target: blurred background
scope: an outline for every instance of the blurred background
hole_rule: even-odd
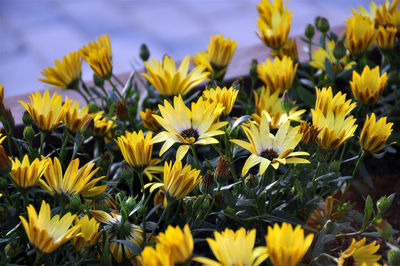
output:
[[[130,1],[102,0],[71,0],[67,1],[49,0],[0,0],[0,82],[5,88],[5,96],[10,96],[45,88],[38,79],[43,68],[54,66],[54,59],[60,59],[70,51],[76,50],[105,32],[110,35],[113,57],[114,73],[130,72],[132,66],[141,67],[138,54],[140,45],[146,42],[153,58],[160,59],[165,52],[178,61],[186,55],[206,49],[212,34],[220,34],[238,41],[238,48],[262,44],[253,31],[257,28],[257,15],[256,5],[260,2],[256,0],[140,0]],[[291,0],[289,6],[293,11],[292,25],[290,35],[303,34],[306,25],[313,22],[318,15],[327,17],[332,27],[343,24],[347,17],[351,15],[350,7],[357,9],[358,5],[369,7],[369,0]],[[83,63],[83,79],[91,79],[92,73],[89,67]],[[298,43],[298,49],[303,49],[302,45]]]

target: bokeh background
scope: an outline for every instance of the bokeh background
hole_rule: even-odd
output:
[[[128,72],[134,67],[140,67],[138,53],[141,44],[146,42],[153,58],[160,59],[165,52],[177,60],[182,59],[185,55],[206,50],[211,34],[220,34],[238,41],[238,48],[262,44],[254,32],[257,22],[256,4],[260,2],[256,0],[146,0],[137,1],[92,0],[0,0],[0,82],[5,88],[5,97],[45,88],[43,84],[37,80],[42,69],[54,65],[54,59],[60,59],[69,52],[77,49],[106,32],[110,35],[113,54],[114,73]],[[302,34],[306,25],[313,22],[317,14],[328,18],[332,27],[343,24],[347,17],[351,15],[351,7],[355,8],[359,5],[369,7],[369,0],[291,0],[289,6],[293,11],[292,27],[290,35]],[[91,79],[92,72],[84,62],[83,79]],[[304,49],[300,44],[298,49]]]

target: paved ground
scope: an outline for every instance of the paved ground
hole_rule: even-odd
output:
[[[256,5],[259,1],[253,0],[147,0],[126,1],[106,0],[0,0],[0,83],[5,86],[5,95],[9,96],[44,88],[43,84],[37,81],[43,68],[53,65],[55,59],[59,59],[70,51],[78,49],[101,34],[108,33],[111,38],[115,73],[130,71],[132,64],[138,67],[138,50],[141,43],[147,43],[154,58],[160,58],[165,52],[177,59],[182,59],[185,55],[206,49],[211,34],[222,34],[238,41],[238,48],[261,43],[254,33],[257,17]],[[291,35],[303,33],[306,24],[312,23],[316,15],[322,15],[328,18],[332,25],[342,24],[351,13],[350,8],[359,5],[368,6],[370,1],[356,0],[340,0],[336,1],[322,0],[291,0],[289,5],[293,12]],[[91,72],[85,64],[84,78],[91,78]]]

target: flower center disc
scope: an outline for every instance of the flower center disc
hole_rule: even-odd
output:
[[[271,161],[275,158],[279,157],[278,156],[277,152],[272,149],[267,149],[263,151],[262,151],[260,156],[267,159]]]
[[[179,134],[185,139],[193,137],[196,141],[199,137],[199,134],[197,130],[192,128],[189,128],[184,130]]]

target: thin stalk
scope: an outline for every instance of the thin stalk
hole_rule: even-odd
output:
[[[364,150],[362,150],[358,159],[356,163],[355,167],[353,171],[352,176],[347,183],[345,190],[342,195],[342,199],[344,196],[347,192],[354,178],[357,173],[359,166],[364,157],[365,157],[366,153]]]
[[[154,234],[157,227],[158,227],[165,216],[166,215],[169,208],[169,206],[173,203],[171,203],[167,201],[167,203],[163,211],[161,216],[158,221],[156,225],[153,229],[149,236],[146,240],[146,246],[152,238]]]
[[[64,158],[65,150],[68,140],[67,131],[66,133],[67,129],[65,127],[64,129],[63,136],[63,140],[60,152],[60,161],[63,162],[64,162]]]
[[[125,86],[122,82],[116,75],[112,74],[112,76],[123,88]]]
[[[308,43],[308,51],[309,61],[312,61],[312,43],[311,38]]]
[[[110,77],[108,80],[107,78],[107,80],[112,87],[114,92],[118,95],[121,100],[125,99],[124,98],[119,91],[115,85],[112,81]]]
[[[36,255],[35,260],[33,265],[35,266],[40,264],[39,263],[39,262],[42,255],[42,252],[38,249],[36,249]]]
[[[192,145],[191,143],[190,147],[195,160],[197,169],[200,170],[201,170],[199,162],[196,151],[195,150],[193,143]]]
[[[45,136],[46,132],[42,130],[40,130],[40,142],[39,155],[42,155],[43,153],[44,148],[44,144]]]
[[[142,218],[143,229],[143,239],[146,239],[146,212],[147,208],[146,207],[146,203],[144,206],[143,219]],[[145,196],[144,184],[143,175],[143,171],[139,169],[138,174],[141,186],[142,192]],[[133,194],[133,187],[131,190],[131,194]],[[144,203],[148,202],[145,199]]]

